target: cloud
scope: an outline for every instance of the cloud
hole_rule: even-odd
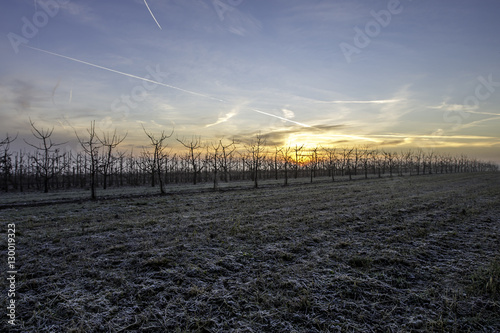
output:
[[[225,122],[227,121],[238,114],[239,110],[239,107],[235,107],[237,108],[234,108],[229,112],[225,114],[221,115],[219,115],[219,117],[216,122],[211,124],[205,125],[205,128],[211,127]]]
[[[399,139],[401,140],[385,140],[376,144],[379,146],[394,146],[403,144],[407,143],[407,140],[403,139]]]
[[[476,127],[485,123],[490,123],[494,120],[498,120],[500,119],[500,115],[496,115],[495,117],[492,117],[475,121],[465,124],[463,124],[459,125],[457,130],[461,130],[463,129]]]
[[[32,105],[43,100],[43,98],[39,90],[35,88],[32,82],[29,82],[25,80],[16,79],[10,80],[4,83],[0,83],[0,95],[3,106],[10,108],[9,112],[15,111],[21,114],[27,112],[31,109]]]
[[[223,25],[227,28],[228,31],[232,33],[240,36],[244,36],[253,35],[257,33],[261,30],[262,26],[259,20],[258,20],[251,15],[247,13],[241,12],[237,7],[230,6],[227,12],[223,16],[219,11],[218,13]]]
[[[82,4],[74,1],[72,1],[65,4],[59,4],[60,8],[68,13],[72,16],[71,20],[76,20],[82,23],[86,24],[91,23],[96,24],[99,19],[98,15],[96,13],[92,8],[93,7],[86,4]]]
[[[312,139],[317,136],[325,136],[329,137],[332,136],[332,131],[341,129],[347,127],[344,125],[320,125],[312,127],[295,126],[291,128],[281,129],[271,131],[262,133],[261,131],[256,131],[249,133],[240,135],[235,137],[236,141],[246,142],[250,142],[259,133],[266,141],[266,146],[281,146],[286,144],[289,140],[290,136],[298,136],[309,137]],[[339,134],[339,136],[344,136]]]
[[[457,104],[449,104],[445,102],[443,102],[439,105],[435,106],[427,106],[428,108],[446,111],[461,111],[473,114],[489,115],[496,116],[500,116],[500,114],[496,113],[478,111],[474,111],[478,109],[479,109],[479,105],[475,105],[473,106],[469,105]]]
[[[470,106],[466,106],[462,104],[448,104],[447,102],[443,102],[439,105],[435,106],[428,106],[428,108],[446,111],[461,111],[474,110],[478,108],[477,104],[475,107]]]
[[[489,123],[500,118],[500,114],[491,112],[476,111],[479,109],[479,105],[475,105],[473,106],[469,105],[457,104],[449,104],[444,100],[440,105],[428,106],[428,108],[432,109],[445,111],[445,115],[450,112],[457,112],[462,115],[462,120],[468,118],[470,114],[484,115],[489,116],[494,116],[478,120],[472,121],[468,123],[464,124],[460,123],[452,129],[455,131],[459,131],[464,129],[476,127],[482,125],[485,123]]]
[[[296,118],[295,117],[295,113],[292,111],[284,108],[282,109],[283,115],[284,117],[288,119]]]
[[[444,135],[444,130],[443,132],[441,129],[430,135],[426,134],[422,135],[416,134],[391,134],[373,135],[369,135],[372,137],[376,137],[399,138],[423,139],[432,139],[436,138],[447,139],[460,139],[475,140],[492,139],[496,139],[496,137],[489,136],[467,135]]]
[[[315,101],[316,103],[327,104],[386,104],[397,103],[401,101],[403,101],[399,99],[390,99],[386,100],[343,100],[323,101],[318,101],[320,100]]]
[[[499,116],[500,118],[500,114],[496,113],[484,112],[480,112],[468,110],[466,112],[475,114],[488,115]]]

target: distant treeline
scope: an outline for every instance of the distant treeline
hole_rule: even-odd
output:
[[[115,132],[97,134],[94,121],[84,135],[75,133],[82,148],[80,152],[60,150],[62,144],[51,142],[52,129],[39,129],[31,122],[34,143],[24,140],[33,150],[11,151],[11,144],[19,138],[7,135],[0,143],[0,187],[2,191],[39,191],[48,192],[54,189],[91,189],[91,197],[95,198],[95,187],[148,186],[159,187],[160,193],[165,193],[164,187],[168,184],[211,182],[216,189],[219,183],[251,179],[258,188],[258,181],[266,179],[282,179],[286,186],[289,178],[309,177],[312,183],[315,177],[328,176],[334,181],[336,176],[361,177],[372,177],[453,173],[498,171],[498,165],[462,155],[456,156],[418,149],[402,151],[384,150],[358,146],[333,147],[327,144],[311,148],[299,145],[278,147],[268,147],[262,135],[257,135],[252,142],[246,144],[224,139],[214,142],[203,142],[199,136],[187,140],[175,139],[186,148],[183,153],[173,153],[167,149],[167,139],[171,138],[174,133],[152,133],[143,128],[145,135],[150,139],[150,145],[138,154],[120,151],[118,147],[127,135],[120,136]]]

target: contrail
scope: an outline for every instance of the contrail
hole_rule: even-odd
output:
[[[144,0],[144,2],[152,17],[160,29],[161,31],[162,29],[162,28],[156,19],[150,8],[147,3],[146,0]]]
[[[312,126],[298,122],[290,120],[286,118],[282,117],[272,114],[268,113],[255,109],[251,109],[252,111],[263,114],[269,116],[273,117],[289,122],[297,124],[304,127],[308,127],[308,128],[312,127]]]
[[[157,84],[162,86],[180,91],[197,96],[198,96],[224,103],[228,103],[227,101],[203,94],[191,91],[170,85],[142,77],[130,74],[112,69],[81,60],[63,55],[52,52],[38,48],[32,47],[24,44],[25,47],[42,52],[55,56],[73,61],[97,68],[140,80]],[[272,114],[255,109],[251,109],[252,111],[272,117],[276,118],[305,127],[311,128],[312,126]]]
[[[126,73],[95,64],[63,55],[37,48],[26,45],[23,46],[42,52],[73,61],[84,64],[101,69],[119,74],[133,78],[153,83],[173,89],[175,89],[190,94],[207,98],[221,102],[226,102],[222,100],[208,95],[207,95],[191,91],[163,83],[146,78]]]

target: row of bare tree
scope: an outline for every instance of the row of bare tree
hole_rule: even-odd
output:
[[[1,187],[3,191],[15,191],[35,190],[47,192],[51,189],[88,188],[92,198],[96,199],[96,188],[100,186],[104,189],[110,186],[159,186],[161,195],[165,193],[165,185],[169,183],[184,183],[213,182],[213,188],[217,189],[220,181],[252,180],[255,188],[262,179],[284,179],[284,185],[288,185],[289,178],[309,177],[312,183],[315,177],[328,176],[334,182],[337,176],[360,177],[368,178],[370,174],[380,178],[384,175],[394,176],[447,173],[498,171],[498,165],[461,155],[455,156],[417,149],[398,152],[357,146],[341,147],[321,146],[307,148],[303,145],[276,147],[268,147],[263,136],[258,134],[250,143],[242,144],[224,138],[214,142],[203,142],[199,136],[188,139],[176,139],[185,149],[184,153],[173,153],[166,141],[173,136],[173,131],[154,133],[142,128],[150,143],[138,154],[117,150],[127,136],[114,132],[97,133],[94,121],[84,134],[75,133],[81,148],[78,152],[60,150],[65,143],[54,143],[51,139],[54,129],[39,128],[30,120],[32,132],[35,142],[24,140],[33,150],[12,151],[10,147],[17,137],[7,135],[0,143],[0,167]]]

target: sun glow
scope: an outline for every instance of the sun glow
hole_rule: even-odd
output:
[[[356,135],[342,134],[328,134],[320,133],[322,134],[308,133],[291,133],[288,137],[286,142],[292,146],[303,146],[308,149],[312,149],[319,146],[327,146],[343,144],[356,145],[361,145],[369,143],[372,144],[377,144],[383,141],[379,139]]]

